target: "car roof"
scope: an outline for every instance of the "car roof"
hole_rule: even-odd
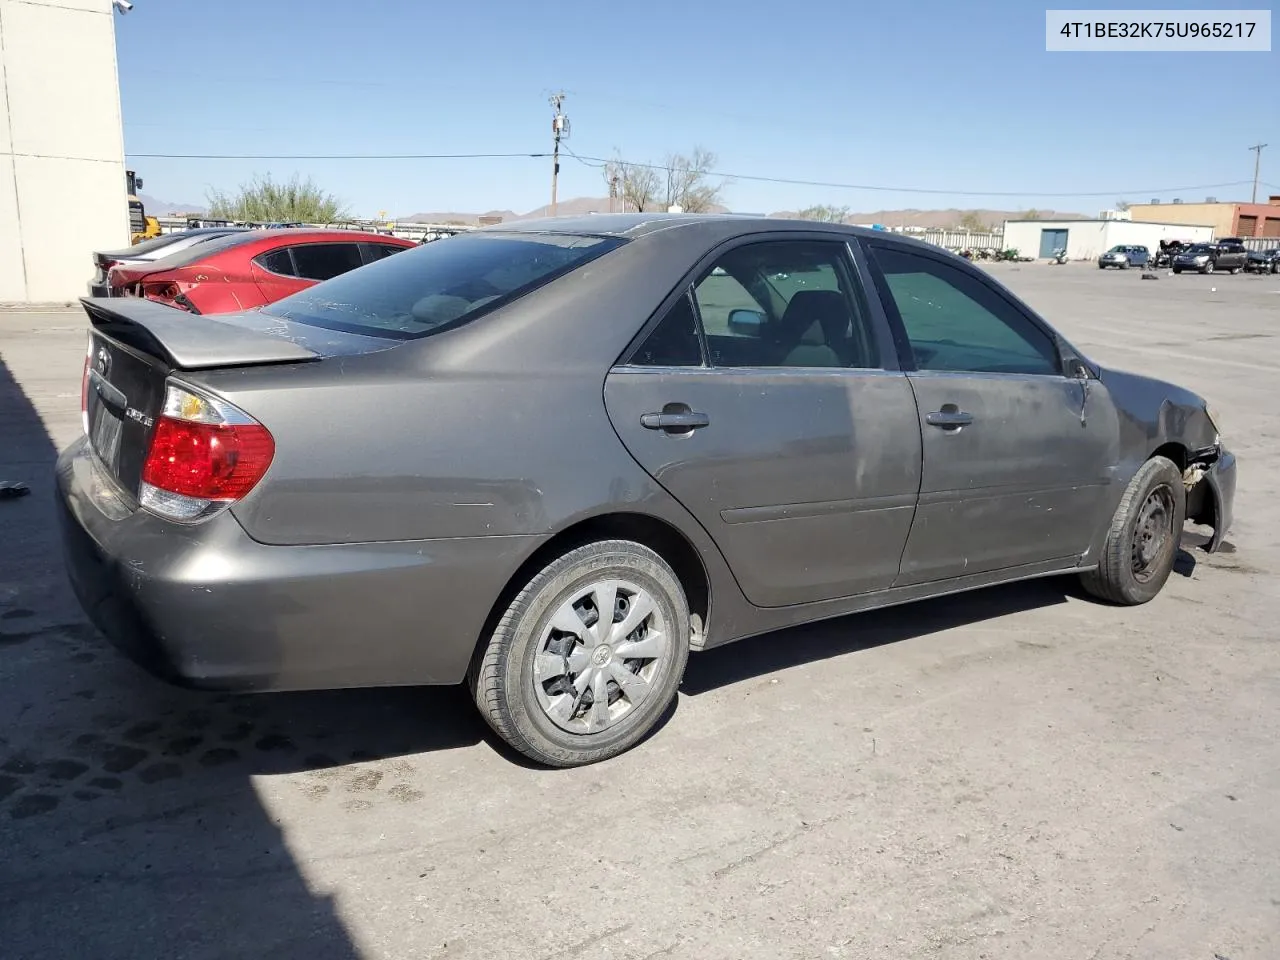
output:
[[[843,224],[725,213],[721,214],[628,213],[624,214],[603,214],[510,221],[479,228],[478,233],[532,232],[624,237],[635,239],[671,229],[701,225],[738,225],[743,233],[784,231],[802,229],[853,235],[910,239],[904,235]]]

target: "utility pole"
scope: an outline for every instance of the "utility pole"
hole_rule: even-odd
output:
[[[611,163],[607,168],[607,176],[609,188],[609,214],[616,212],[615,202],[618,195],[619,176],[616,168]]]
[[[550,103],[554,112],[552,129],[554,141],[553,154],[553,166],[551,190],[550,216],[554,218],[557,214],[557,195],[560,145],[562,138],[567,139],[570,131],[569,121],[562,111],[562,106],[566,96],[562,91],[550,96]]]
[[[1260,161],[1261,150],[1265,148],[1268,144],[1260,143],[1248,148],[1255,153],[1255,172],[1254,176],[1251,203],[1257,203],[1257,188],[1259,179]]]

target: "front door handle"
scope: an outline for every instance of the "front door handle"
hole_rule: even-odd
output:
[[[972,424],[974,420],[973,415],[960,410],[949,404],[942,410],[927,414],[925,419],[927,424],[945,429],[955,429]]]
[[[694,429],[708,426],[710,422],[708,414],[686,410],[677,412],[647,413],[641,416],[641,423],[644,428],[656,430],[664,430],[670,432],[685,432]]]

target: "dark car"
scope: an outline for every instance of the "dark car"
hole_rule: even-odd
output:
[[[1243,269],[1247,260],[1247,250],[1239,240],[1224,240],[1211,243],[1195,243],[1172,258],[1172,269],[1174,273],[1180,273],[1186,270],[1195,270],[1202,273],[1212,273],[1218,270],[1225,270],[1234,275]]]
[[[1122,269],[1127,269],[1131,267],[1145,267],[1151,259],[1150,251],[1145,246],[1120,244],[1113,247],[1099,256],[1098,262],[1099,268],[1116,267]]]
[[[1213,526],[1212,551],[1231,525],[1236,469],[1203,398],[1175,385],[1097,365],[987,273],[936,247],[884,232],[800,221],[646,214],[532,221],[484,229],[416,247],[254,311],[198,320],[146,300],[83,300],[92,325],[85,366],[84,435],[59,456],[56,481],[70,577],[84,610],[114,643],[160,675],[188,685],[255,690],[466,682],[491,726],[517,749],[542,763],[566,766],[601,760],[636,744],[668,711],[690,652],[804,622],[1025,578],[1069,573],[1109,603],[1140,604],[1155,598],[1171,572],[1185,519]]]
[[[1246,272],[1265,273],[1275,274],[1280,272],[1280,247],[1263,250],[1249,250],[1246,263],[1244,268]]]

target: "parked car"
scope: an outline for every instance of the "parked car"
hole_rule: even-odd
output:
[[[1116,245],[1099,256],[1098,262],[1099,268],[1116,267],[1122,269],[1128,269],[1132,266],[1137,267],[1145,267],[1151,259],[1150,251],[1145,246],[1137,245]]]
[[[395,237],[347,230],[293,229],[245,230],[208,241],[152,263],[112,267],[107,276],[111,295],[139,297],[200,314],[213,314],[242,310],[269,304],[320,282],[414,246],[415,242]]]
[[[1246,263],[1244,268],[1246,272],[1267,273],[1274,274],[1280,272],[1280,247],[1263,250],[1249,250]]]
[[[113,642],[165,678],[195,686],[257,690],[464,682],[497,734],[541,764],[568,766],[598,761],[638,743],[669,709],[690,652],[801,623],[1033,576],[1078,575],[1089,592],[1114,604],[1143,604],[1156,596],[1171,573],[1185,519],[1214,527],[1206,549],[1217,550],[1232,521],[1236,465],[1204,400],[1183,387],[1097,365],[986,271],[923,241],[843,225],[737,217],[642,214],[531,221],[488,228],[423,245],[219,323],[173,323],[173,310],[139,299],[84,299],[91,326],[83,386],[85,434],[59,456],[57,497],[72,584],[86,612]]]
[[[117,250],[93,253],[95,275],[88,285],[90,296],[110,296],[108,275],[111,268],[149,264],[166,257],[172,256],[193,246],[232,233],[243,232],[246,228],[229,226],[190,229],[166,234]]]
[[[1244,268],[1247,258],[1247,250],[1239,240],[1223,240],[1211,243],[1196,243],[1173,257],[1172,268],[1174,273],[1180,273],[1186,270],[1196,270],[1202,273],[1211,273],[1217,270],[1225,270],[1234,275]]]
[[[1154,267],[1166,267],[1172,265],[1173,258],[1192,246],[1192,242],[1175,240],[1169,241],[1161,240],[1155,255]]]

